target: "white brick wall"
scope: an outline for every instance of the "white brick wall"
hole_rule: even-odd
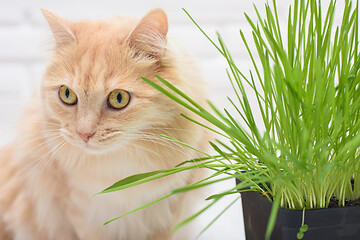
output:
[[[141,16],[153,7],[163,7],[168,14],[170,25],[169,31],[192,52],[199,62],[206,80],[210,84],[211,99],[220,106],[224,106],[225,97],[232,94],[231,87],[226,76],[225,69],[226,63],[180,8],[184,7],[210,36],[215,36],[215,30],[219,31],[224,38],[235,59],[238,59],[239,67],[246,72],[250,66],[250,62],[239,35],[239,28],[243,29],[246,36],[250,38],[250,30],[243,14],[244,10],[255,20],[255,13],[250,0],[183,0],[179,1],[153,0],[132,0],[128,1],[110,0],[99,1],[95,0],[0,0],[0,136],[0,144],[5,143],[11,134],[10,127],[19,114],[21,105],[26,103],[26,97],[30,95],[40,79],[46,65],[46,58],[47,42],[51,34],[39,9],[46,8],[62,16],[73,20],[105,18],[119,15],[132,16]],[[206,240],[217,239],[244,239],[242,227],[241,207],[234,207],[220,221],[201,238]],[[290,0],[278,0],[278,8],[283,25],[286,21],[287,10]],[[253,0],[262,12],[265,0]],[[202,218],[205,224],[209,219],[209,214]],[[210,215],[215,216],[215,210]],[[222,204],[218,210],[225,206]],[[227,233],[232,228],[233,232]]]

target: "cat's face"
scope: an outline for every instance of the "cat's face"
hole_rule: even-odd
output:
[[[160,63],[165,51],[167,27],[166,15],[160,10],[155,10],[146,15],[139,23],[135,20],[121,19],[114,23],[98,22],[88,22],[72,23],[46,11],[44,13],[54,34],[57,43],[54,56],[44,78],[42,92],[45,114],[50,121],[54,121],[61,126],[59,130],[62,137],[69,143],[91,153],[100,153],[119,148],[134,139],[145,138],[147,134],[145,130],[165,125],[171,115],[173,105],[163,96],[142,81],[141,76],[151,77],[155,74],[168,75],[164,66]]]

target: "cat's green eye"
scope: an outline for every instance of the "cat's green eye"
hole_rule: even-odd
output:
[[[77,97],[75,93],[75,92],[65,85],[62,85],[59,89],[58,94],[59,92],[59,97],[62,101],[64,103],[68,105],[73,105],[77,104]]]
[[[122,109],[126,107],[129,104],[130,100],[130,95],[127,91],[119,89],[116,89],[109,94],[107,101],[108,107],[115,109]]]

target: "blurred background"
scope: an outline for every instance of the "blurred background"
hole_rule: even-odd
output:
[[[267,0],[226,0],[222,1],[202,0],[185,0],[177,1],[155,0],[132,0],[128,1],[110,0],[99,1],[89,0],[1,0],[0,5],[0,146],[8,142],[12,135],[12,125],[19,115],[22,105],[27,104],[26,100],[38,86],[47,63],[48,51],[50,47],[51,33],[39,9],[45,8],[71,20],[95,19],[108,18],[116,16],[142,16],[149,10],[156,7],[161,7],[167,12],[169,20],[169,34],[176,37],[192,54],[198,62],[210,92],[209,98],[220,108],[228,106],[226,96],[233,97],[231,86],[226,74],[226,62],[218,52],[193,24],[183,11],[182,7],[186,9],[203,29],[215,40],[217,30],[222,35],[239,68],[246,73],[251,66],[250,59],[240,38],[239,29],[243,30],[247,39],[251,40],[250,28],[244,16],[245,11],[256,23],[256,14],[253,7],[254,2],[260,13],[264,15],[264,4]],[[244,239],[242,212],[240,201],[237,202],[209,229],[199,238],[205,240],[215,240],[222,239],[227,240]],[[199,232],[230,203],[238,196],[233,196],[227,198],[200,217],[197,232]],[[277,1],[280,21],[280,26],[286,26],[288,9],[291,0]],[[233,187],[234,183],[232,181],[214,186],[214,191]]]

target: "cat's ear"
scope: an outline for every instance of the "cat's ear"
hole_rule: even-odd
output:
[[[166,47],[166,37],[168,30],[168,23],[166,14],[161,8],[157,8],[148,12],[140,21],[131,33],[127,39],[127,42],[132,49],[134,50],[136,55],[145,56],[153,58],[159,58],[165,53]]]
[[[76,41],[76,37],[71,29],[72,24],[69,20],[62,18],[55,14],[45,9],[41,9],[42,14],[43,14],[47,21],[53,33],[56,43],[57,47],[61,47],[74,42]]]

